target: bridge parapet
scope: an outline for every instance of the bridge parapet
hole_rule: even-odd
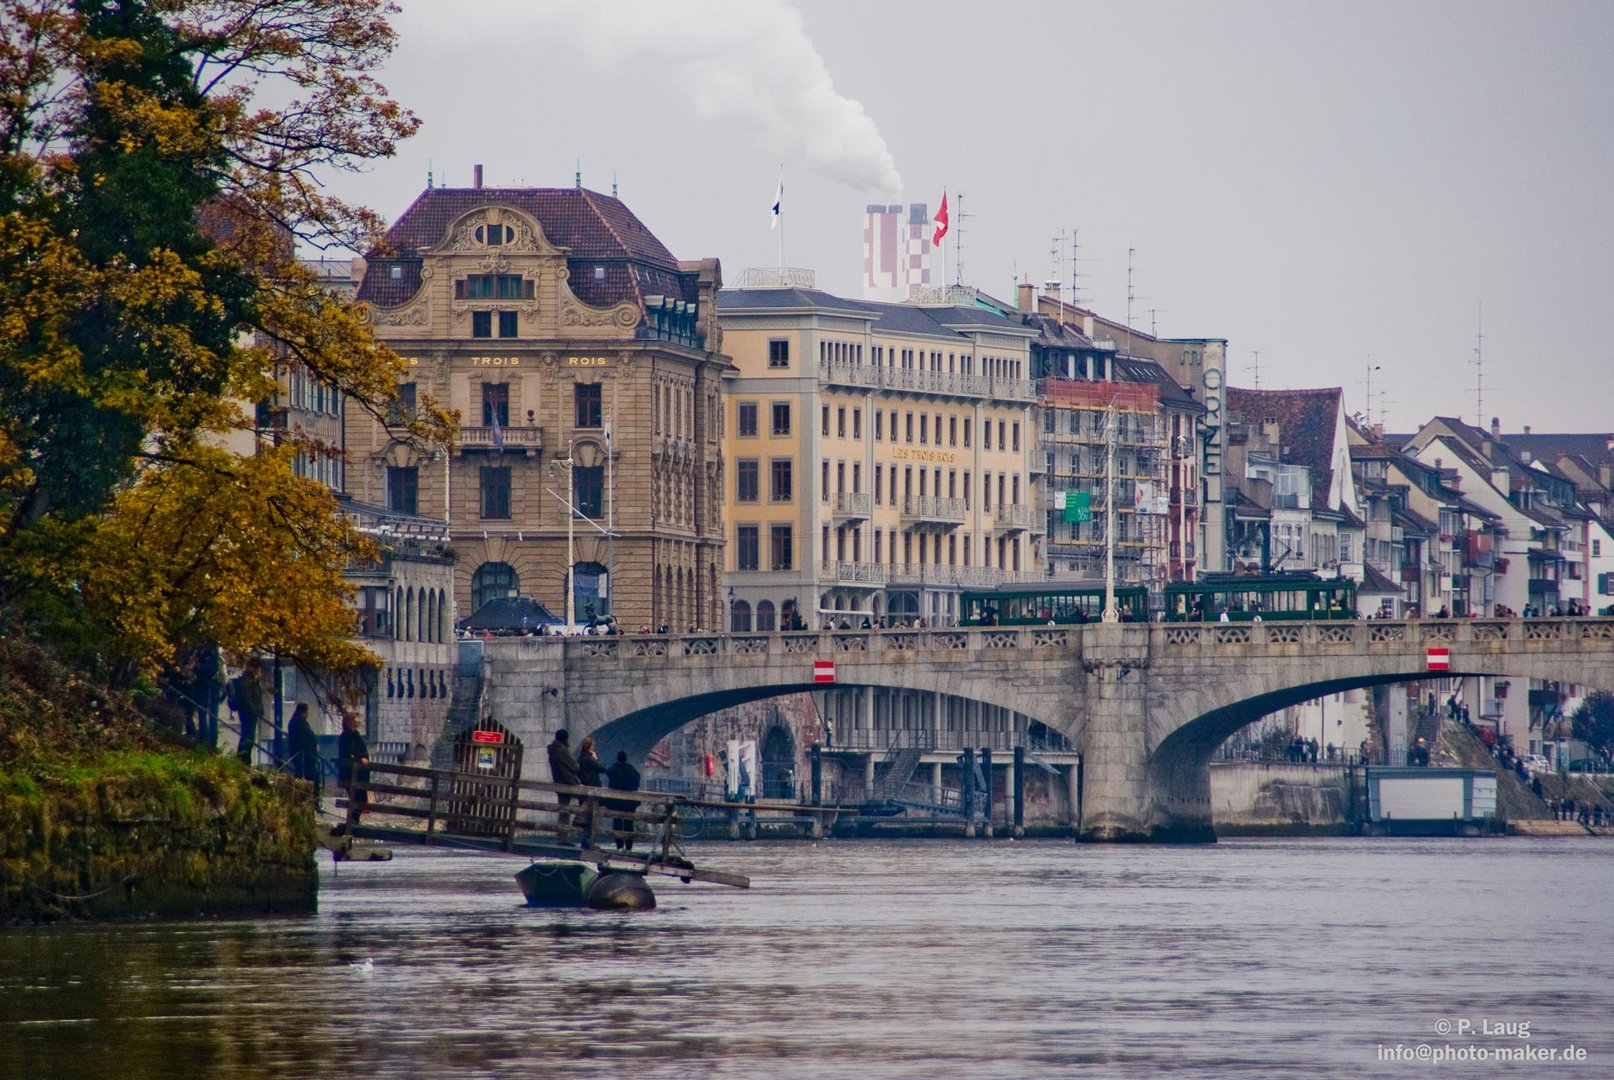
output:
[[[1614,618],[1543,618],[1525,619],[1368,620],[1156,624],[1151,629],[1151,651],[1157,653],[1198,647],[1267,645],[1342,646],[1355,650],[1385,645],[1394,647],[1509,644],[1518,645],[1534,642],[1589,643],[1591,648],[1601,648],[1595,643],[1614,642]]]
[[[1075,647],[1082,640],[1082,628],[1074,626],[835,630],[794,632],[572,637],[563,640],[566,658],[654,658],[731,656],[808,657],[827,658],[864,655],[880,656],[896,653],[994,653]]]

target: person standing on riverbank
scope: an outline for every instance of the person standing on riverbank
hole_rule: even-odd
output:
[[[310,782],[319,788],[319,767],[317,738],[308,719],[309,709],[307,703],[299,702],[293,712],[288,725],[288,740],[289,760],[293,775]]]
[[[347,788],[349,800],[349,820],[357,822],[368,802],[368,791],[359,785],[368,783],[370,777],[367,745],[361,729],[358,716],[352,713],[345,713],[343,717],[343,727],[338,746],[339,772],[342,784]]]
[[[247,660],[242,672],[230,682],[227,703],[230,709],[236,714],[239,728],[237,756],[243,763],[250,765],[257,739],[257,731],[264,712],[263,702],[264,688],[259,661],[254,657]]]

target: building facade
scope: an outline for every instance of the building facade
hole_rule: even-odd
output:
[[[734,472],[725,491],[729,537],[730,626],[771,630],[799,617],[806,626],[847,617],[951,624],[957,618],[959,590],[1043,574],[1034,482],[1038,474],[1028,345],[1036,330],[985,308],[952,304],[926,306],[846,300],[811,288],[730,288],[720,297],[720,319],[736,367],[728,384],[725,452]]]
[[[414,445],[385,417],[348,417],[349,489],[356,497],[404,515],[431,514],[446,518],[455,555],[454,599],[464,616],[491,599],[526,595],[581,622],[612,616],[624,628],[719,625],[724,612],[719,586],[723,558],[721,377],[726,369],[714,302],[722,280],[716,259],[680,263],[620,200],[584,189],[483,188],[477,187],[426,190],[387,232],[388,250],[369,259],[358,292],[379,338],[409,360],[412,378],[400,384],[400,410],[429,398],[458,412],[461,424],[448,454],[435,456]]]

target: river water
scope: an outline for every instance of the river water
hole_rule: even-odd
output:
[[[1207,847],[1079,847],[1059,841],[885,841],[709,843],[690,848],[696,861],[751,875],[750,891],[656,879],[660,908],[639,914],[526,909],[506,857],[405,848],[392,863],[323,865],[320,913],[310,917],[0,929],[0,1078],[347,1077],[911,1077],[1404,1075],[1427,1068],[1385,1054],[1469,1055],[1464,1075],[1614,1076],[1614,845],[1605,840],[1284,840],[1234,840]],[[1586,1060],[1542,1062],[1547,1050]]]

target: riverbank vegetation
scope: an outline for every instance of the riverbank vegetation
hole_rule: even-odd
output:
[[[229,851],[263,855],[243,831],[298,823],[289,787],[188,749],[165,736],[167,708],[156,688],[188,656],[218,648],[233,659],[268,654],[339,677],[374,660],[356,639],[344,569],[375,554],[308,467],[341,451],[283,419],[282,387],[292,371],[343,396],[348,406],[387,415],[404,362],[374,339],[361,312],[328,291],[295,258],[298,244],[368,252],[380,233],[375,215],[325,195],[320,174],[388,155],[418,124],[372,76],[394,46],[388,0],[299,0],[271,5],[225,0],[0,0],[0,294],[0,781],[10,815],[0,829],[7,853],[27,826],[37,832],[29,860],[80,850],[79,881],[40,886],[63,896],[107,888],[101,872],[142,876],[120,864],[96,867],[95,843],[126,854],[132,835],[191,850],[223,819]],[[453,421],[425,396],[391,426],[399,438],[429,452]],[[128,836],[104,831],[138,820]],[[7,863],[3,890],[22,864]]]

